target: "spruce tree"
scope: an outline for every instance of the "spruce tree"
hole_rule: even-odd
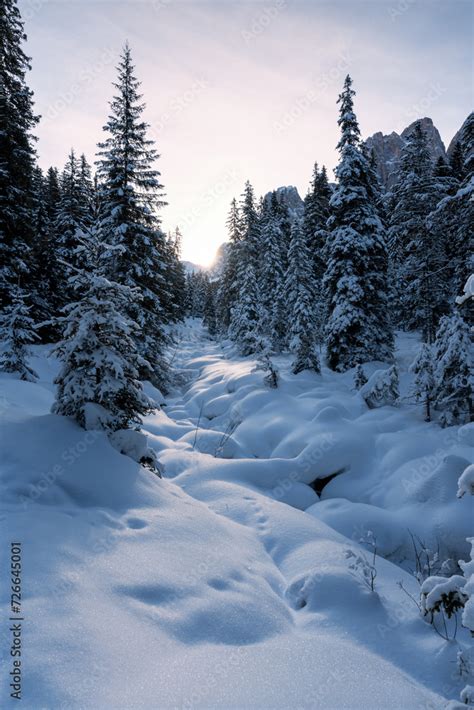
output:
[[[259,290],[252,259],[247,252],[247,244],[242,243],[237,246],[238,256],[237,281],[240,285],[237,301],[232,309],[229,336],[236,342],[240,352],[244,356],[261,353],[268,347],[268,343],[263,334],[263,315],[260,300]]]
[[[26,83],[26,76],[30,68],[30,61],[21,47],[26,39],[22,21],[16,0],[0,0],[0,308],[11,302],[16,285],[25,286],[28,278],[31,245],[34,238],[34,201],[33,172],[35,161],[34,139],[32,132],[38,120],[33,111],[33,95]]]
[[[438,321],[447,308],[446,282],[443,264],[444,243],[440,243],[439,234],[432,228],[427,219],[441,197],[441,183],[433,177],[433,168],[425,134],[418,121],[402,151],[398,181],[394,188],[389,233],[389,239],[396,289],[399,295],[396,312],[398,323],[407,330],[421,329],[425,342],[433,343]]]
[[[339,98],[341,138],[338,144],[341,159],[335,172],[338,182],[330,201],[331,215],[328,221],[327,256],[327,267],[323,281],[329,316],[326,331],[327,361],[333,370],[344,371],[362,362],[373,360],[388,360],[392,359],[393,343],[387,297],[387,259],[383,226],[376,210],[371,178],[372,171],[361,148],[360,132],[353,106],[352,79],[347,75],[342,93]]]
[[[292,369],[295,374],[305,369],[310,369],[320,373],[319,358],[316,349],[316,339],[314,329],[313,295],[311,285],[311,281],[313,277],[310,254],[300,220],[294,220],[288,258],[289,263],[287,272],[285,285],[290,323],[289,344],[290,349],[296,356]]]
[[[282,251],[283,236],[280,224],[276,194],[272,193],[270,200],[263,206],[261,221],[261,236],[262,252],[260,268],[260,285],[261,303],[264,322],[264,329],[274,348],[279,351],[284,347],[287,337],[285,278],[283,267],[284,261]]]
[[[415,375],[412,392],[416,400],[423,402],[425,413],[425,419],[427,422],[431,421],[431,406],[434,388],[433,357],[431,346],[423,342],[415,359],[410,368],[411,372]]]
[[[474,262],[472,254],[472,226],[474,219],[474,113],[471,113],[465,123],[461,137],[463,161],[463,180],[453,194],[441,195],[442,199],[438,203],[427,219],[427,225],[435,237],[435,243],[439,251],[440,268],[445,288],[445,299],[447,303],[444,312],[453,305],[469,276],[474,270]]]
[[[34,323],[30,315],[30,307],[25,304],[23,289],[13,286],[10,293],[11,301],[5,308],[0,318],[0,341],[3,347],[0,357],[0,371],[18,374],[21,380],[32,381],[37,380],[37,373],[27,364],[30,356],[29,346],[39,339],[34,327]]]
[[[460,182],[462,182],[465,176],[464,161],[464,156],[463,151],[462,144],[460,140],[458,140],[455,145],[451,154],[450,160],[449,160],[451,171],[452,176],[456,178]]]
[[[105,130],[107,137],[99,146],[98,168],[101,229],[107,242],[118,247],[113,261],[111,277],[120,284],[127,286],[140,298],[131,298],[127,311],[129,317],[138,323],[140,330],[135,336],[135,341],[142,356],[151,363],[153,384],[165,390],[168,376],[163,350],[166,340],[162,324],[166,319],[162,303],[171,301],[166,275],[166,242],[156,212],[164,204],[159,172],[152,166],[158,156],[153,141],[147,138],[148,125],[141,119],[144,108],[139,91],[139,81],[135,78],[130,49],[126,44],[118,68],[118,80],[114,85],[117,92],[110,105],[111,111]]]
[[[434,396],[434,407],[441,412],[440,422],[444,426],[450,426],[456,424],[463,424],[473,421],[474,415],[473,399],[474,389],[472,353],[472,344],[468,325],[457,311],[451,316],[446,316],[442,319],[436,336],[435,349],[434,377],[435,381]]]
[[[255,274],[258,275],[261,246],[260,241],[261,235],[259,214],[257,209],[254,190],[250,182],[246,181],[240,204],[240,221],[241,239],[246,243],[246,257],[252,264]]]
[[[217,317],[219,328],[222,332],[226,332],[231,322],[231,311],[237,301],[239,289],[239,285],[237,282],[237,271],[238,251],[237,246],[242,239],[242,227],[240,211],[236,199],[233,197],[226,225],[228,230],[229,242],[228,249],[224,258],[224,262],[218,288],[217,307]]]
[[[75,269],[70,281],[77,300],[66,305],[64,335],[56,350],[63,365],[56,380],[58,390],[52,412],[74,418],[83,428],[113,431],[130,428],[138,428],[141,423],[141,417],[152,410],[152,404],[143,391],[139,378],[139,371],[145,371],[149,366],[138,354],[135,343],[138,325],[124,314],[130,300],[137,297],[130,288],[109,279],[110,262],[117,248],[105,243],[99,228],[94,227],[81,237],[86,262],[83,268]]]

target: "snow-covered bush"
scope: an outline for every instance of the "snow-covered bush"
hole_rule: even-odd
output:
[[[474,464],[470,464],[464,471],[460,477],[458,481],[458,486],[457,497],[460,498],[466,494],[474,495]]]
[[[145,467],[155,472],[161,479],[161,476],[155,451],[148,446],[148,442],[146,434],[138,431],[125,429],[116,431],[109,435],[109,440],[113,447],[118,450],[121,454],[128,456]]]
[[[397,367],[394,365],[388,369],[375,371],[364,386],[361,388],[360,393],[367,405],[371,409],[389,405],[395,405],[399,397],[399,380]]]
[[[433,623],[435,613],[445,612],[449,619],[458,611],[464,608],[467,597],[463,590],[466,581],[464,577],[460,575],[452,575],[451,577],[433,576],[428,577],[423,583],[421,587],[420,594],[421,605],[424,615],[430,615],[430,622]]]
[[[474,636],[474,538],[467,538],[471,545],[470,561],[466,562],[461,560],[459,564],[463,572],[465,583],[463,590],[464,593],[468,598],[465,604],[462,619],[463,625],[470,630],[472,636]]]
[[[269,354],[266,349],[261,355],[258,362],[257,369],[263,370],[265,374],[264,379],[264,383],[269,387],[274,389],[278,387],[279,379],[279,372],[277,367],[273,364]]]
[[[354,380],[354,390],[358,391],[367,383],[368,379],[365,373],[361,364],[360,363],[355,367]]]
[[[359,541],[368,545],[372,548],[372,561],[368,559],[364,552],[356,552],[350,548],[345,550],[345,555],[346,559],[350,560],[349,564],[349,568],[354,575],[363,581],[363,582],[373,593],[375,590],[375,580],[377,576],[376,562],[377,546],[376,539],[371,530]]]
[[[38,378],[34,370],[28,365],[29,345],[39,339],[35,331],[33,320],[29,315],[30,307],[25,304],[23,293],[17,286],[13,291],[11,304],[7,306],[0,318],[0,340],[3,345],[4,349],[0,356],[0,370],[11,373],[18,373],[22,381],[34,381]]]

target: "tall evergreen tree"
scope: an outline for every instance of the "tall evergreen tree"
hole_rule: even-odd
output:
[[[163,325],[165,318],[162,304],[169,296],[165,270],[167,261],[166,240],[160,226],[156,211],[165,204],[158,172],[153,165],[158,156],[153,141],[147,138],[148,125],[141,119],[144,108],[139,91],[139,81],[135,78],[130,49],[127,44],[123,51],[118,68],[118,80],[114,85],[117,92],[111,103],[111,113],[104,129],[108,135],[105,141],[99,145],[98,176],[101,211],[101,228],[107,242],[120,247],[115,256],[111,273],[115,281],[132,289],[131,293],[139,293],[140,299],[131,300],[127,310],[129,317],[137,322],[141,332],[136,335],[136,343],[144,359],[148,360],[152,367],[152,382],[160,388],[166,388],[167,368],[163,352],[165,340]]]
[[[391,360],[393,344],[387,297],[387,261],[384,230],[376,209],[371,178],[372,172],[360,145],[360,132],[353,105],[352,79],[347,75],[343,91],[339,97],[341,138],[338,144],[341,159],[335,172],[338,182],[330,201],[331,215],[328,221],[327,264],[324,280],[329,316],[326,331],[327,359],[331,369],[343,371],[367,360]]]
[[[236,199],[233,197],[226,225],[228,230],[229,244],[224,260],[222,272],[218,288],[217,307],[217,318],[220,329],[225,332],[229,327],[231,319],[231,311],[238,298],[239,286],[237,282],[237,267],[238,251],[237,246],[242,239],[242,227],[240,211]]]
[[[462,144],[460,140],[458,140],[455,145],[451,154],[449,162],[450,163],[451,173],[459,182],[462,182],[465,176],[464,162],[464,158]]]
[[[34,237],[34,208],[33,175],[35,156],[33,131],[38,119],[33,110],[33,95],[26,82],[26,76],[30,68],[30,61],[22,49],[22,45],[26,39],[22,21],[16,0],[0,0],[0,308],[12,301],[15,285],[24,285],[29,269],[30,248]]]
[[[93,227],[86,235],[80,237],[84,250],[85,261],[82,268],[74,270],[70,280],[77,299],[66,306],[64,337],[56,350],[63,364],[56,381],[58,388],[53,412],[74,418],[85,429],[102,429],[110,431],[139,427],[142,416],[152,411],[152,404],[146,396],[138,379],[140,372],[150,367],[138,354],[135,342],[138,325],[129,318],[123,315],[131,298],[135,297],[130,288],[109,279],[110,262],[118,248],[106,244],[99,229]]]
[[[290,324],[289,347],[296,356],[292,369],[295,374],[305,369],[311,369],[317,372],[320,371],[319,359],[316,348],[316,339],[314,329],[313,293],[311,283],[313,276],[310,253],[300,221],[295,219],[292,229],[292,235],[288,258],[289,263],[286,278],[286,291]]]
[[[461,138],[462,146],[461,152],[464,157],[463,170],[464,178],[455,191],[450,190],[446,196],[440,194],[441,199],[427,219],[427,226],[433,232],[442,262],[439,268],[444,278],[446,299],[451,307],[461,291],[469,276],[474,270],[474,263],[472,245],[472,226],[474,219],[474,111],[465,122]]]
[[[30,307],[26,305],[23,290],[17,286],[12,286],[11,301],[5,308],[0,318],[0,340],[3,344],[3,350],[0,356],[0,371],[18,374],[21,380],[32,381],[37,380],[37,373],[28,365],[28,359],[30,355],[29,346],[38,340],[33,321],[30,315]]]
[[[255,195],[254,190],[250,182],[246,181],[240,204],[240,227],[242,238],[246,245],[245,253],[248,259],[252,264],[256,275],[258,274],[260,251],[260,221],[255,199]]]
[[[284,262],[283,253],[284,245],[276,194],[272,193],[271,197],[265,204],[262,211],[261,224],[261,237],[262,251],[260,269],[260,285],[261,303],[264,322],[264,329],[274,348],[278,351],[283,347],[287,339],[285,276],[283,269]]]
[[[393,263],[393,272],[399,296],[397,306],[397,320],[402,327],[422,330],[425,342],[433,342],[439,317],[446,311],[446,282],[443,270],[443,245],[439,240],[437,232],[429,225],[427,218],[441,197],[441,183],[434,178],[431,158],[425,134],[418,121],[402,151],[400,170],[397,183],[394,188],[389,233],[389,241]]]
[[[246,242],[242,242],[237,246],[238,258],[237,280],[240,286],[237,300],[232,309],[229,335],[237,344],[242,355],[246,356],[261,353],[268,345],[263,334],[263,315],[261,306],[259,289],[252,258],[246,252],[248,247]]]
[[[474,384],[472,354],[472,344],[468,325],[457,311],[451,317],[445,316],[441,321],[436,337],[434,375],[435,382],[434,395],[434,407],[441,411],[441,422],[443,426],[468,423],[474,420]]]

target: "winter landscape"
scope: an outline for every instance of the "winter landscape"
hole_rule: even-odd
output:
[[[473,338],[474,114],[471,110],[472,3],[442,2],[229,3],[143,2],[92,3],[0,0],[0,493],[1,624],[0,707],[38,709],[188,709],[455,710],[474,706],[474,493]],[[214,82],[199,78],[152,121],[161,75],[199,60],[183,37],[215,47],[211,34],[238,36],[238,52],[230,42],[223,55],[253,67],[246,92],[231,82],[233,97],[247,96],[242,108],[260,125],[257,69],[270,80],[264,57],[298,53],[298,31],[318,32],[318,27],[360,29],[361,53],[334,54],[315,94],[278,113],[250,150],[243,143],[242,115],[222,128],[206,106],[204,124],[197,120],[202,92],[211,85],[216,116],[230,95],[213,52]],[[374,118],[373,60],[366,41],[414,44],[443,75],[418,102],[409,99],[391,129],[366,132],[359,114],[372,126],[391,125],[381,106]],[[112,59],[86,67],[66,94],[55,89],[100,33],[114,39]],[[219,176],[208,187],[208,168],[186,153],[187,143],[220,144],[223,134],[229,154],[208,157]],[[303,147],[293,169],[264,163],[269,150],[293,160],[290,136]],[[168,23],[176,49],[160,64],[156,38]],[[170,167],[171,194],[183,199],[183,208],[172,206],[161,151]],[[151,35],[152,67],[137,60]],[[442,26],[447,53],[433,42]],[[274,73],[286,91],[284,62]],[[403,71],[407,94],[417,80]],[[302,190],[298,164],[308,170]],[[91,116],[100,121],[98,133],[90,130]],[[442,116],[443,139],[435,123]]]

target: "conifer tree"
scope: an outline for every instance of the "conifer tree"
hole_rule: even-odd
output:
[[[33,95],[26,83],[26,75],[30,68],[30,61],[22,49],[22,45],[26,39],[22,21],[16,0],[0,0],[0,308],[11,302],[17,285],[24,286],[29,270],[30,249],[34,236],[34,209],[33,172],[35,161],[34,139],[32,132],[38,120],[33,111]]]
[[[474,111],[465,122],[461,138],[462,148],[460,152],[464,157],[463,170],[464,177],[457,190],[449,190],[454,194],[440,195],[441,199],[427,219],[427,226],[434,235],[436,245],[439,251],[440,268],[445,287],[445,300],[446,304],[443,312],[447,312],[449,306],[454,304],[455,299],[461,291],[469,276],[474,270],[474,262],[472,254],[472,226],[474,219]]]
[[[238,251],[237,246],[242,239],[242,227],[240,211],[236,199],[233,197],[226,225],[228,230],[229,244],[227,252],[224,258],[224,262],[221,276],[218,288],[217,307],[217,318],[220,330],[227,331],[231,321],[231,311],[237,300],[239,291],[239,285],[237,282],[237,269]]]
[[[319,291],[325,268],[325,247],[327,235],[327,222],[330,213],[329,202],[331,195],[331,189],[328,182],[326,169],[324,164],[320,172],[316,162],[309,191],[304,200],[305,207],[303,225],[304,232],[313,262],[314,279]]]
[[[444,426],[468,423],[474,419],[473,397],[474,385],[473,376],[472,345],[468,326],[459,313],[455,312],[452,316],[446,316],[442,318],[437,334],[435,344],[435,352],[434,375],[435,382],[434,397],[434,407],[441,412],[440,423]]]
[[[151,363],[153,385],[166,390],[167,370],[163,350],[166,339],[163,328],[165,317],[162,303],[171,301],[165,272],[167,260],[165,236],[161,230],[156,210],[164,205],[159,173],[153,166],[158,156],[153,141],[147,138],[148,125],[141,119],[144,108],[139,91],[139,81],[135,78],[130,49],[126,44],[118,68],[118,80],[114,85],[117,92],[110,105],[112,111],[104,128],[108,136],[99,146],[98,168],[101,229],[107,242],[119,247],[113,261],[111,277],[117,282],[130,288],[130,294],[137,294],[139,298],[132,298],[127,308],[127,315],[139,324],[140,332],[134,337],[142,357]]]
[[[217,282],[213,281],[207,280],[203,316],[203,323],[207,328],[210,335],[213,336],[217,334],[216,309],[216,302]]]
[[[241,238],[246,244],[245,254],[247,259],[251,262],[256,275],[258,274],[260,251],[260,221],[255,199],[254,189],[249,181],[246,181],[240,204],[240,224]]]
[[[0,371],[18,374],[21,380],[32,381],[37,380],[37,374],[28,364],[28,359],[30,355],[29,346],[39,339],[35,331],[34,323],[30,315],[30,307],[26,305],[23,290],[19,286],[11,288],[11,301],[5,308],[0,318],[0,338],[3,348],[0,358]]]
[[[353,108],[352,79],[347,75],[342,93],[339,98],[341,138],[338,144],[340,159],[336,172],[338,183],[330,201],[332,213],[328,221],[327,256],[327,267],[324,278],[324,285],[329,316],[326,331],[327,358],[328,364],[333,370],[344,371],[362,362],[370,360],[391,360],[393,345],[387,297],[387,259],[383,227],[374,204],[373,185],[371,181],[372,171],[360,146],[360,131]]]
[[[446,311],[446,283],[443,268],[443,244],[439,241],[437,231],[432,229],[427,219],[441,197],[439,178],[437,182],[433,176],[433,168],[425,134],[419,122],[417,122],[402,152],[398,181],[394,188],[389,234],[389,240],[394,267],[393,271],[399,296],[397,307],[397,319],[400,325],[407,329],[421,329],[425,342],[432,343],[440,316]]]
[[[433,358],[431,346],[423,342],[415,359],[410,368],[411,372],[415,374],[413,388],[413,393],[417,401],[423,402],[425,413],[425,419],[427,422],[431,421],[431,406],[434,388]]]
[[[282,244],[283,238],[280,222],[276,194],[272,193],[271,199],[263,206],[261,221],[261,228],[262,252],[260,268],[260,283],[261,303],[264,322],[264,329],[273,346],[277,351],[281,350],[287,339],[285,276],[283,270]]]
[[[288,259],[289,263],[286,278],[285,288],[287,297],[290,325],[289,348],[296,356],[292,369],[295,374],[305,369],[311,369],[316,372],[320,372],[319,358],[316,349],[316,341],[314,329],[313,298],[311,283],[313,276],[310,254],[301,223],[297,219],[293,224]]]
[[[269,346],[263,334],[263,315],[260,300],[259,290],[252,260],[247,253],[247,243],[242,243],[237,246],[238,254],[238,262],[237,279],[240,285],[237,301],[232,309],[229,335],[236,343],[242,355],[246,356],[260,353]]]
[[[460,182],[462,182],[465,176],[464,162],[464,158],[462,144],[460,140],[458,140],[455,145],[451,154],[450,161],[449,160],[452,176]]]
[[[93,228],[80,238],[85,251],[86,263],[82,269],[76,269],[70,278],[77,300],[67,305],[63,340],[58,344],[56,351],[62,361],[62,367],[56,381],[58,388],[53,413],[74,418],[83,428],[112,431],[140,427],[141,417],[152,410],[152,404],[143,391],[139,378],[139,371],[145,371],[150,367],[138,354],[135,343],[138,325],[124,314],[131,297],[136,298],[129,287],[117,283],[106,277],[110,270],[110,262],[117,248],[106,244],[99,229]]]

